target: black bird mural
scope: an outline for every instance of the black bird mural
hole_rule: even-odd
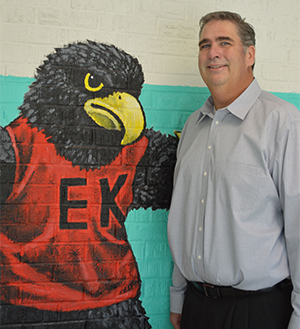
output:
[[[172,191],[173,172],[176,154],[177,138],[146,127],[145,113],[139,99],[144,79],[142,68],[137,59],[112,45],[88,41],[83,43],[75,43],[55,50],[37,70],[35,80],[24,97],[19,116],[11,123],[0,130],[1,218],[1,300],[2,314],[30,314],[55,321],[67,329],[66,319],[80,318],[81,328],[150,328],[147,317],[139,299],[141,284],[138,268],[127,235],[124,223],[130,210],[139,208],[168,209]]]

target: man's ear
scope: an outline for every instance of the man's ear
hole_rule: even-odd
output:
[[[252,67],[252,66],[255,62],[255,51],[256,51],[254,46],[252,45],[248,47],[247,50],[246,57],[247,55],[247,62],[248,66]]]

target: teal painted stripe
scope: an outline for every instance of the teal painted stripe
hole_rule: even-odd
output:
[[[189,115],[200,107],[206,100],[209,95],[209,92],[207,88],[176,86],[167,86],[149,85],[145,84],[140,97],[141,104],[142,104],[146,115],[147,125],[149,128],[153,127],[157,130],[159,130],[164,133],[173,134],[173,130],[181,130],[185,122]]]
[[[281,98],[291,103],[297,107],[300,111],[300,94],[294,93],[287,93],[273,92],[273,94],[280,98]]]
[[[32,78],[8,76],[0,76],[0,125],[5,126],[15,118],[19,115],[18,107],[22,104],[24,95],[29,89],[29,85],[35,80]]]

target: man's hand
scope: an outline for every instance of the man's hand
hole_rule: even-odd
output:
[[[173,313],[171,311],[170,316],[170,321],[172,324],[174,328],[175,329],[180,329],[181,318],[181,314]]]

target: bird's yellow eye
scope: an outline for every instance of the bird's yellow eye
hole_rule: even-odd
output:
[[[84,80],[84,84],[86,89],[93,92],[99,91],[104,86],[103,83],[99,83],[95,77],[89,73],[87,73]]]

